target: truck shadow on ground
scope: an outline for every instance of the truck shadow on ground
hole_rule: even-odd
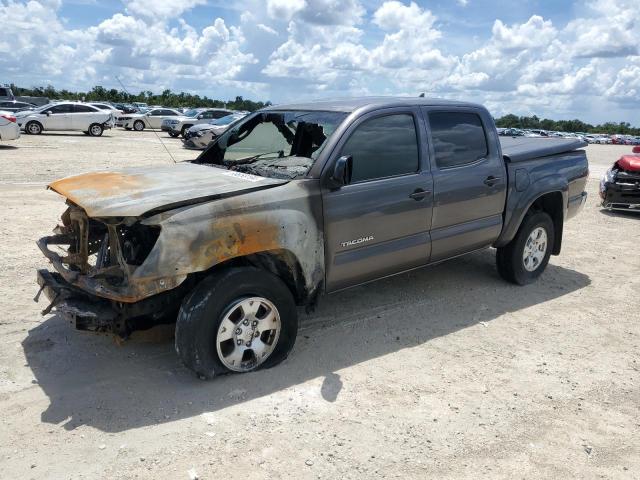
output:
[[[509,312],[513,312],[572,293],[590,284],[588,275],[550,264],[541,281],[525,287],[510,285],[500,279],[495,271],[493,251],[483,251],[429,268],[419,270],[322,298],[318,309],[311,315],[301,314],[301,328],[296,346],[288,359],[275,368],[249,374],[224,376],[210,381],[201,381],[179,363],[171,341],[156,343],[128,342],[118,347],[111,338],[76,332],[60,317],[53,316],[31,330],[23,343],[24,353],[38,383],[51,403],[41,415],[42,421],[71,430],[80,425],[88,425],[106,432],[116,432],[191,417],[262,397],[316,378],[324,378],[319,394],[327,401],[336,401],[343,383],[338,371],[350,366],[421,344],[481,322],[490,322]],[[509,321],[507,316],[498,321]]]

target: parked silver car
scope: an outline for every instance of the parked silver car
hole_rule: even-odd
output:
[[[236,122],[250,113],[248,112],[237,112],[218,119],[209,121],[209,123],[195,125],[188,129],[183,136],[184,148],[197,149],[201,150],[206,148],[213,139],[220,135]]]
[[[168,132],[170,136],[175,137],[180,135],[185,136],[185,132],[194,125],[207,123],[213,120],[220,119],[234,112],[232,110],[217,108],[212,108],[210,109],[195,109],[185,112],[184,116],[168,119],[163,121],[161,129]]]

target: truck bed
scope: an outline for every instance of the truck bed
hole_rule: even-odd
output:
[[[512,163],[521,162],[539,157],[544,157],[567,152],[586,147],[587,143],[576,138],[566,138],[526,137],[499,137],[503,156],[505,160]]]

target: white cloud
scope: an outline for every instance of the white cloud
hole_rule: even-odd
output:
[[[572,51],[575,57],[600,57],[604,58],[621,57],[640,54],[640,41],[638,37],[638,30],[640,26],[640,7],[637,0],[595,0],[587,4],[590,15],[571,21],[566,28],[567,33],[572,37]]]
[[[175,2],[163,0],[125,0],[126,10],[129,14],[153,21],[179,17],[185,12],[197,6],[206,4],[206,0],[182,0]]]
[[[640,106],[640,43],[637,39],[640,13],[636,0],[585,0],[586,4],[576,6],[574,19],[563,25],[538,13],[519,23],[507,23],[498,15],[484,34],[470,39],[451,27],[460,12],[472,12],[478,6],[467,0],[458,0],[453,14],[446,15],[411,0],[246,0],[228,5],[240,14],[237,21],[217,17],[205,0],[185,0],[175,3],[146,0],[123,0],[122,10],[83,29],[68,28],[70,22],[60,16],[61,0],[1,0],[0,7],[4,35],[0,42],[0,69],[5,80],[28,86],[50,83],[60,87],[84,89],[97,84],[114,85],[115,74],[121,76],[132,89],[185,89],[216,95],[219,88],[232,93],[253,92],[275,101],[322,95],[420,93],[486,102],[496,112],[565,112],[590,110]],[[184,14],[197,7],[211,16],[204,27],[194,27]]]
[[[306,4],[305,0],[267,0],[267,10],[268,14],[272,19],[289,21],[295,14],[304,8]]]

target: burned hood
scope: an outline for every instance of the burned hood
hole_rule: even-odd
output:
[[[64,196],[69,200],[84,209],[90,217],[140,216],[148,212],[202,202],[220,197],[224,197],[284,184],[286,180],[274,179],[185,162],[171,165],[127,169],[116,171],[99,171],[65,178],[51,183],[49,188]]]

